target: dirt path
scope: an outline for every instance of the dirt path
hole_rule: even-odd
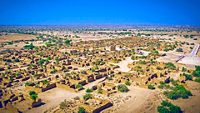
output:
[[[132,57],[127,57],[126,59],[122,61],[117,64],[120,68],[118,70],[122,72],[129,72],[131,70],[128,66],[128,64],[132,63],[134,61],[130,58]]]
[[[121,113],[125,111],[127,112],[125,113],[136,113],[136,111],[139,111],[144,103],[148,100],[149,97],[152,93],[152,91],[150,90],[137,87],[132,87],[128,93],[124,94],[124,96],[126,96],[130,95],[131,97],[127,102],[123,103],[120,105],[120,109],[115,112],[116,113]]]
[[[197,54],[199,50],[200,45],[198,44],[194,46],[190,54],[186,55],[185,56],[184,58],[179,61],[179,63],[187,64],[191,65],[195,65],[199,66],[200,64],[200,57],[197,56]]]

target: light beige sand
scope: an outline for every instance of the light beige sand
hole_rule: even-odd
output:
[[[122,93],[115,95],[121,95],[120,101],[123,100],[122,98],[130,97],[119,103],[114,105],[113,107],[108,109],[102,112],[105,113],[139,113],[143,112],[148,111],[152,113],[155,112],[157,104],[159,104],[161,100],[161,97],[158,96],[158,92],[143,88],[132,86],[128,88],[131,90],[130,91],[126,93]]]
[[[50,90],[39,94],[39,99],[40,97],[45,104],[39,107],[31,109],[31,110],[26,111],[26,113],[32,113],[43,112],[50,109],[51,108],[57,107],[58,105],[66,99],[67,100],[74,98],[78,96],[79,97],[81,97],[85,94],[85,90],[80,91],[78,92],[74,92],[68,91],[64,89],[59,88],[55,88]],[[85,85],[84,87],[85,89],[90,88],[95,85],[96,85],[104,79],[105,78],[102,78],[96,81]]]
[[[126,60],[120,61],[117,65],[121,68],[118,68],[119,71],[124,72],[129,72],[131,70],[128,66],[128,64],[132,63],[134,61],[130,58],[132,57],[129,57],[125,59]]]

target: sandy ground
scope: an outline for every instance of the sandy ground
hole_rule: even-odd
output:
[[[187,81],[186,84],[187,84],[187,88],[192,92],[193,96],[189,97],[191,98],[185,99],[179,99],[175,101],[172,101],[174,104],[180,106],[182,110],[186,113],[200,113],[200,84],[192,81]]]
[[[122,112],[129,113],[140,113],[145,112],[154,113],[158,104],[160,103],[161,99],[162,98],[158,96],[158,92],[147,89],[134,86],[131,86],[129,87],[130,91],[126,93],[120,93],[115,96],[120,95],[121,95],[120,100],[121,102],[118,104],[114,104],[114,106],[113,107],[106,110],[102,113],[124,113]],[[130,97],[131,98],[126,98],[126,97]],[[125,98],[125,100],[122,99]]]
[[[45,104],[39,107],[31,109],[31,110],[26,111],[26,113],[32,113],[43,112],[48,109],[54,107],[55,107],[60,104],[60,103],[66,99],[68,99],[72,98],[76,96],[79,96],[80,94],[72,92],[59,88],[55,88],[53,89],[39,94],[39,96]]]
[[[188,81],[186,82],[187,86],[187,90],[188,89],[192,92],[193,96],[192,96],[187,99],[183,99],[171,100],[167,99],[159,89],[153,90],[146,89],[138,87],[133,86],[129,87],[130,91],[126,93],[120,93],[115,96],[120,95],[121,95],[120,99],[120,103],[116,104],[114,104],[114,106],[103,111],[103,113],[145,113],[157,113],[157,108],[160,104],[162,100],[167,100],[174,104],[175,105],[180,106],[184,113],[200,113],[200,87],[199,83],[197,83],[192,81]],[[129,98],[125,98],[126,97],[131,97]],[[123,97],[124,98],[126,99],[124,101]]]
[[[8,42],[11,41],[24,40],[30,40],[35,38],[35,36],[34,35],[22,34],[8,34],[10,35],[0,36],[0,43]]]
[[[119,107],[120,109],[115,112],[117,113],[121,113],[125,111],[127,112],[125,113],[131,113],[135,112],[135,113],[139,112],[142,106],[152,93],[151,91],[146,89],[133,87],[134,88],[131,88],[129,92],[123,95],[130,95],[131,97],[131,99],[126,102]]]
[[[200,57],[197,56],[199,49],[199,44],[196,44],[193,48],[191,52],[190,53],[190,54],[185,55],[185,57],[178,62],[180,63],[192,65],[196,65],[200,66]]]
[[[161,57],[157,58],[157,61],[162,62],[173,62],[177,61],[180,57],[180,55],[178,55],[171,53],[167,53],[166,56]]]
[[[59,88],[55,88],[53,89],[52,89],[48,91],[41,93],[38,95],[45,104],[39,107],[31,109],[25,112],[26,113],[32,113],[43,112],[52,108],[56,107],[62,102],[66,99],[67,100],[74,98],[78,96],[78,97],[82,97],[85,93],[85,90],[80,91],[78,92],[74,92],[68,91],[64,89]],[[102,78],[96,81],[85,85],[84,87],[85,89],[90,88],[95,85],[102,81],[102,80],[106,78]]]
[[[4,49],[20,49],[24,47],[26,44],[27,46],[27,44],[23,42],[18,42],[20,43],[15,43],[12,45],[7,45],[2,48]],[[45,44],[41,41],[35,41],[30,43],[33,43],[34,46],[42,46]]]
[[[197,57],[187,56],[185,57],[181,60],[178,62],[184,64],[195,65],[200,66],[200,57]]]
[[[129,72],[131,70],[128,66],[128,64],[132,63],[134,61],[130,58],[132,57],[127,57],[125,60],[121,61],[117,64],[120,68],[118,68],[119,71],[124,72]]]
[[[174,40],[179,41],[185,41],[186,42],[199,44],[200,42],[200,37],[197,37],[197,40],[194,40],[190,38],[176,37],[176,39]]]

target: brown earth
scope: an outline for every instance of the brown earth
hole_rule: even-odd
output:
[[[22,34],[10,34],[8,35],[0,36],[0,43],[8,42],[12,41],[23,40],[30,40],[35,38],[35,36],[34,35]]]

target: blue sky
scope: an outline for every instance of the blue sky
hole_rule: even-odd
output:
[[[61,25],[70,24],[153,24],[176,25],[200,25],[200,0],[0,0],[0,25],[31,25],[38,24],[36,25],[47,24],[54,24],[58,25],[63,24]]]

